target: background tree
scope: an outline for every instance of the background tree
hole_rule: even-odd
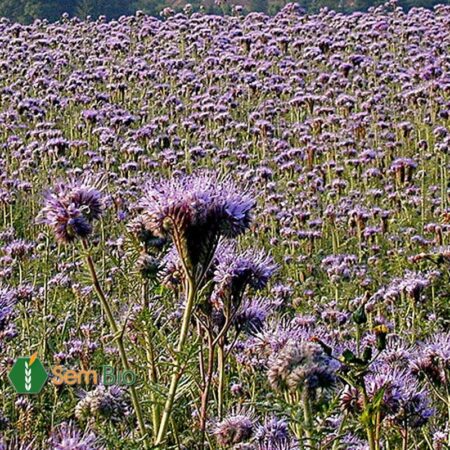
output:
[[[14,20],[22,22],[26,22],[25,8],[26,0],[4,0],[0,2],[0,16],[8,17]]]
[[[101,15],[105,15],[109,19],[115,19],[121,16],[134,13],[139,8],[135,8],[129,0],[79,0],[75,9],[75,14],[79,17],[84,18],[91,15],[94,19]]]
[[[105,15],[109,19],[115,19],[122,15],[132,14],[139,10],[157,17],[166,6],[178,11],[182,10],[186,3],[191,3],[194,10],[198,11],[201,6],[206,13],[223,14],[231,11],[231,4],[241,4],[245,12],[257,11],[274,14],[284,6],[288,0],[232,0],[218,5],[214,0],[150,0],[79,0],[75,1],[71,0],[0,0],[0,16],[7,17],[12,20],[23,23],[29,23],[38,18],[44,18],[50,21],[57,21],[64,12],[83,18],[90,16],[96,18],[101,15]],[[315,13],[321,8],[326,7],[341,12],[351,12],[357,10],[366,10],[370,7],[382,4],[385,0],[299,0],[298,3],[309,13]],[[399,5],[407,9],[414,7],[425,7],[430,8],[439,3],[449,4],[450,0],[400,0]]]

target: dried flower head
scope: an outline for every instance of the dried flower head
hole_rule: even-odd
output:
[[[256,428],[256,424],[252,414],[246,411],[238,411],[231,413],[221,421],[215,424],[213,431],[213,433],[216,438],[219,445],[225,446],[229,446],[247,441],[253,436]]]
[[[333,386],[336,379],[335,375],[336,367],[330,357],[325,353],[320,345],[313,342],[289,341],[281,350],[279,353],[274,355],[269,363],[268,377],[270,385],[276,390],[287,390],[291,391],[307,389],[310,394],[314,394],[316,389],[321,388],[329,388]]]

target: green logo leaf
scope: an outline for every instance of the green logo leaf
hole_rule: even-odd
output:
[[[40,360],[37,358],[37,354],[35,354],[30,357],[21,357],[17,359],[8,375],[8,379],[18,394],[38,394],[41,390],[47,380],[48,375]]]

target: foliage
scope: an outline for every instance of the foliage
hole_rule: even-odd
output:
[[[76,2],[68,0],[1,0],[0,5],[0,15],[22,23],[29,23],[36,19],[46,19],[53,22],[60,19],[63,13],[82,18],[89,16],[96,18],[103,16],[109,19],[116,19],[124,15],[133,14],[137,11],[142,11],[149,15],[158,16],[166,8],[171,8],[180,11],[189,3],[176,0],[77,0]],[[244,0],[233,1],[229,4],[220,0],[204,2],[200,0],[194,0],[190,3],[195,11],[202,10],[208,13],[221,14],[230,12],[233,6],[240,5],[245,12],[255,11],[275,14],[286,4],[287,0]],[[324,7],[347,13],[359,10],[366,10],[371,7],[381,5],[383,0],[300,0],[299,4],[309,13],[315,13]],[[449,0],[400,0],[399,5],[405,8],[421,7],[430,8],[437,4],[447,3]]]

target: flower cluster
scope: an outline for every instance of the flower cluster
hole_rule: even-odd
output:
[[[321,346],[313,342],[295,342],[289,341],[279,352],[274,354],[272,361],[269,363],[268,376],[269,382],[272,387],[277,390],[299,391],[306,391],[313,395],[317,389],[327,389],[332,387],[336,380],[336,366],[327,354],[325,354]]]
[[[180,256],[181,261],[189,275],[201,280],[213,257],[220,237],[234,238],[245,231],[250,225],[251,219],[251,212],[255,205],[254,201],[249,195],[241,194],[230,181],[221,181],[213,177],[205,175],[166,180],[152,181],[146,186],[144,196],[139,202],[139,206],[142,210],[142,215],[146,228],[156,235],[163,237],[170,237],[173,241]]]
[[[49,191],[45,194],[44,205],[38,217],[38,222],[48,225],[52,228],[58,240],[64,243],[69,243],[74,241],[79,238],[84,239],[88,237],[92,232],[92,222],[101,218],[103,210],[103,200],[99,190],[92,186],[89,181],[72,181],[65,183],[62,182],[56,185],[53,191]]]
[[[118,422],[125,420],[130,413],[130,406],[125,392],[122,388],[115,386],[108,388],[102,385],[98,385],[94,390],[86,392],[76,406],[75,411],[76,418],[81,421],[91,419],[97,417],[106,418],[113,421]]]

